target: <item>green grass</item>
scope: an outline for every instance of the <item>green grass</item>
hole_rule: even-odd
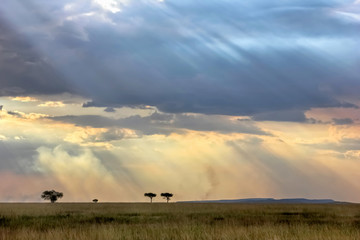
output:
[[[39,203],[2,203],[0,207],[0,239],[87,239],[203,239],[290,240],[313,240],[333,239],[350,240],[360,240],[360,205],[354,204],[304,205],[280,204],[261,205],[257,204],[219,204],[155,203],[151,204],[131,203],[57,203],[53,204]]]

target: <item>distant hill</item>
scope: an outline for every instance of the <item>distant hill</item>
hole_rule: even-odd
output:
[[[279,203],[304,204],[325,204],[342,203],[344,202],[341,202],[335,201],[331,199],[314,199],[296,198],[284,199],[264,198],[249,198],[245,199],[239,199],[219,200],[210,200],[190,201],[180,201],[177,203],[257,203],[262,204],[275,203]]]

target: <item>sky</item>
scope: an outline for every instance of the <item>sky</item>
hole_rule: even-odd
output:
[[[360,0],[254,0],[250,1],[230,0],[191,1],[187,0],[69,0],[54,1],[40,0],[2,0],[0,7],[0,202],[40,201],[41,191],[54,189],[64,193],[63,202],[90,201],[94,198],[104,202],[128,202],[149,201],[144,196],[145,191],[159,194],[153,201],[161,202],[160,193],[169,191],[175,195],[171,201],[250,198],[327,198],[360,203]]]

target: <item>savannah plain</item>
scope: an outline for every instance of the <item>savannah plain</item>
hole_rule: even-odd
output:
[[[301,205],[287,204],[232,204],[210,203],[82,203],[2,203],[0,207],[0,239],[50,239],[54,240],[67,239],[81,240],[96,239],[140,239],[212,239],[279,240],[360,240],[360,204],[319,204],[313,205],[305,204]]]

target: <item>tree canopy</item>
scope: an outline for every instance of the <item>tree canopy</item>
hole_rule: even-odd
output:
[[[149,193],[145,193],[144,195],[145,197],[149,197],[151,201],[152,204],[152,198],[156,197],[157,195],[157,194],[150,192]]]
[[[59,199],[57,198],[61,198],[63,197],[63,193],[62,192],[58,192],[54,190],[48,190],[44,191],[41,195],[41,199],[42,198],[45,200],[50,200],[52,204],[53,203]]]
[[[172,196],[173,198],[173,194],[171,193],[165,192],[167,193],[161,193],[161,196],[168,201],[167,202],[167,204]]]

